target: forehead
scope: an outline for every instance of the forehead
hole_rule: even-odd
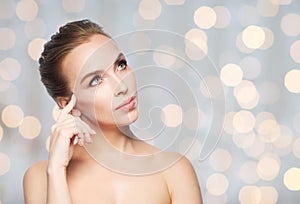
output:
[[[67,54],[62,63],[62,74],[71,80],[77,79],[76,78],[81,76],[89,72],[94,71],[94,69],[101,69],[105,70],[109,68],[113,64],[115,59],[116,59],[120,52],[113,40],[105,36],[101,35],[95,35],[90,38],[90,40],[74,48],[71,52]]]

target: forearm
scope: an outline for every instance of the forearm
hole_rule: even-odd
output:
[[[47,204],[72,204],[71,198],[67,182],[66,173],[67,172],[63,169],[58,169],[60,170],[48,168],[47,173]]]

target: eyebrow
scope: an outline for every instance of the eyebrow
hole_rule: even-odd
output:
[[[84,80],[91,76],[92,76],[99,73],[103,73],[103,70],[100,71],[98,70],[91,72],[87,74],[81,79],[80,84],[82,84]],[[123,53],[119,53],[119,54],[115,60],[114,63],[114,68],[118,62],[119,62],[122,57],[124,57],[124,54]]]

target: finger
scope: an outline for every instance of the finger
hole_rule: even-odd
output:
[[[76,98],[74,94],[73,94],[70,101],[69,102],[64,109],[63,108],[58,118],[58,122],[59,122],[66,118],[66,117],[71,111],[75,105],[76,103]]]
[[[75,117],[80,117],[81,116],[81,112],[77,109],[72,109],[71,114]]]

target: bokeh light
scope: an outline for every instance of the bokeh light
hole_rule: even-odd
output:
[[[186,31],[185,37],[186,41],[185,42],[185,51],[187,56],[191,59],[195,60],[199,60],[203,59],[206,55],[208,50],[207,43],[207,36],[205,32],[199,29],[197,29],[193,28],[195,29],[190,29],[187,33]]]
[[[21,122],[20,126],[19,127],[19,131],[22,136],[27,139],[33,139],[39,136],[41,129],[41,124],[39,120],[36,117],[32,116],[26,116]]]
[[[295,13],[287,13],[281,20],[281,28],[284,33],[288,36],[296,36],[300,34],[300,15],[299,15]]]
[[[260,74],[261,70],[261,65],[260,61],[257,58],[250,56],[243,58],[240,63],[240,68],[242,69],[243,73],[243,77],[246,79],[253,79],[257,78]]]
[[[293,1],[291,0],[271,0],[271,4],[272,3],[276,5],[288,5]]]
[[[195,108],[191,107],[193,108],[191,108],[184,112],[183,123],[185,126],[186,127],[191,130],[197,130],[203,127],[206,123],[206,117],[204,113],[201,109]]]
[[[16,105],[9,105],[5,107],[2,112],[2,120],[3,122],[7,127],[14,128],[18,127],[20,123],[24,116],[23,110],[18,106]]]
[[[232,155],[225,149],[218,148],[211,154],[209,158],[209,162],[212,168],[216,171],[223,172],[227,170],[231,165],[232,161]]]
[[[259,188],[260,187],[254,186],[245,186],[241,188],[239,194],[239,200],[241,204],[260,204],[261,196],[262,198],[261,192]]]
[[[271,119],[267,119],[263,121],[262,121],[258,126],[257,130],[259,139],[263,141],[263,142],[270,143],[274,142],[280,135],[280,128],[277,122],[277,121]]]
[[[185,0],[165,0],[166,4],[171,5],[181,5],[185,3]]]
[[[290,168],[285,172],[283,180],[284,184],[289,190],[294,191],[299,191],[300,189],[300,168],[299,168],[294,167]]]
[[[300,159],[300,138],[298,138],[294,141],[293,146],[293,153],[295,156],[296,157],[299,159]]]
[[[278,193],[276,189],[272,186],[262,186],[260,187],[261,193],[261,199],[260,203],[265,204],[276,204],[278,200]]]
[[[69,13],[76,13],[80,12],[84,9],[85,5],[85,0],[62,0],[62,4],[65,11]]]
[[[200,28],[204,29],[208,29],[214,26],[217,20],[217,16],[215,11],[211,7],[203,6],[197,9],[194,14],[194,21],[196,25]]]
[[[243,164],[242,166],[241,166],[239,171],[239,175],[243,182],[247,183],[248,184],[254,184],[259,181],[260,178],[259,177],[256,171],[257,166],[257,162],[253,161],[248,161],[244,163]]]
[[[223,194],[227,191],[229,184],[227,177],[223,174],[219,173],[215,173],[211,175],[207,178],[206,185],[207,190],[210,194],[218,196]]]
[[[265,34],[265,38],[264,43],[258,48],[264,50],[268,49],[272,46],[274,42],[274,38],[275,38],[273,33],[271,29],[264,27],[262,27],[263,30]]]
[[[236,113],[237,112],[232,112],[230,111],[226,113],[224,117],[224,123],[223,128],[224,126],[224,131],[228,134],[232,134],[236,133],[235,129],[233,125],[233,119]]]
[[[141,0],[139,4],[139,6],[138,10],[139,14],[143,19],[148,20],[154,20],[158,18],[161,14],[162,8],[160,1],[156,0]]]
[[[290,55],[292,58],[296,63],[300,63],[300,40],[298,40],[294,42],[291,46],[290,51]]]
[[[288,147],[292,144],[293,138],[293,133],[287,126],[279,125],[280,130],[280,134],[278,138],[273,142],[274,147],[281,149],[287,148]]]
[[[242,82],[237,85],[234,89],[234,95],[240,107],[247,109],[251,109],[257,106],[260,98],[260,96],[256,89],[256,88],[253,82],[247,80],[243,80]]]
[[[179,106],[175,104],[167,104],[162,110],[161,119],[164,123],[166,126],[171,127],[176,127],[181,124],[183,119],[183,115],[182,108]]]
[[[241,110],[234,115],[233,120],[233,127],[235,128],[236,132],[241,133],[247,133],[253,130],[253,129],[255,125],[255,118],[251,111]]]
[[[16,13],[20,20],[25,21],[31,21],[35,19],[38,13],[39,8],[37,3],[35,1],[31,0],[22,0],[18,2],[16,8]]]
[[[1,35],[0,42],[0,50],[8,50],[12,48],[15,44],[16,37],[15,33],[12,29],[4,27],[5,28],[0,28],[0,37]]]
[[[265,143],[260,140],[257,138],[255,138],[255,139],[250,147],[245,148],[243,149],[246,155],[248,155],[250,157],[258,159],[265,151],[266,147],[265,148]]]
[[[20,74],[21,70],[21,66],[19,62],[16,59],[12,58],[6,58],[0,62],[0,78],[1,76],[4,80],[11,81],[12,81],[18,78]]]
[[[270,105],[276,103],[279,99],[281,95],[280,89],[276,83],[268,81],[265,81],[259,86],[260,100],[263,104],[268,105]]]
[[[29,43],[28,48],[28,53],[31,58],[32,59],[36,61],[38,61],[39,58],[44,48],[44,44],[46,43],[46,40],[40,38],[36,38],[34,39]]]
[[[255,135],[254,131],[251,131],[247,133],[238,133],[232,134],[234,135],[232,137],[233,141],[237,147],[242,148],[246,148],[250,147],[253,143],[255,139],[256,135]]]
[[[153,53],[153,59],[158,66],[163,68],[167,68],[171,67],[175,64],[176,60],[176,56],[174,56],[175,50],[174,48],[169,46],[164,45],[160,45],[162,46],[157,47]]]
[[[265,40],[265,33],[263,29],[261,27],[253,25],[250,25],[243,30],[242,35],[242,40],[243,42],[246,46],[247,47],[251,49],[257,49],[261,47],[264,44]]]
[[[217,6],[212,9],[215,11],[216,15],[217,19],[216,17],[216,23],[215,21],[214,27],[220,29],[227,27],[230,23],[231,17],[231,15],[229,11],[226,7],[222,6]]]
[[[233,87],[238,85],[242,80],[243,76],[243,72],[240,67],[236,64],[233,64],[229,63],[231,64],[226,64],[226,65],[222,67],[220,75],[220,77],[222,81],[226,86]]]
[[[4,153],[2,153],[0,152],[0,176],[2,176],[8,172],[10,170],[11,164],[9,157]]]
[[[292,93],[300,93],[300,70],[296,69],[293,69],[286,73],[284,80],[284,84],[288,91],[290,91]]]
[[[266,181],[270,181],[276,178],[277,177],[280,170],[280,163],[278,159],[273,155],[263,155],[258,162],[256,172],[257,170],[257,173],[261,179]]]
[[[276,16],[279,10],[279,6],[277,4],[273,4],[271,0],[257,0],[257,8],[260,15],[264,17],[272,17]]]
[[[239,33],[236,38],[236,46],[239,50],[239,51],[243,53],[247,53],[247,54],[252,52],[255,50],[253,49],[252,49],[246,46],[243,41],[242,37],[242,33]]]

